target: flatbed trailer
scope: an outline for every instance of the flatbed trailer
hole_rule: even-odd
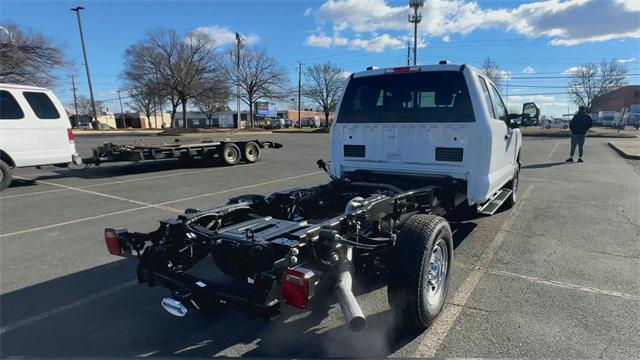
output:
[[[124,161],[135,162],[150,160],[170,159],[193,160],[197,159],[208,160],[220,159],[229,165],[234,165],[241,161],[252,163],[259,160],[261,150],[267,148],[279,149],[283,146],[277,142],[255,140],[229,141],[202,140],[201,142],[182,143],[179,138],[172,144],[163,143],[152,145],[140,140],[135,141],[132,145],[123,145],[107,142],[102,145],[92,149],[92,157],[82,158],[82,163],[98,165],[107,162],[120,162]]]

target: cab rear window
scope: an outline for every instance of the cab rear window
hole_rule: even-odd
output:
[[[55,106],[47,95],[47,94],[40,92],[22,92],[25,98],[31,107],[38,118],[43,119],[57,119],[61,117]]]
[[[463,74],[457,71],[437,71],[435,72],[421,72],[368,76],[352,79],[346,89],[337,119],[337,123],[439,123],[474,122],[474,116],[468,90]]]

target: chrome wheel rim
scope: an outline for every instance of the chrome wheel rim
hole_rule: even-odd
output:
[[[255,147],[253,146],[249,146],[246,151],[246,158],[251,161],[255,160],[257,156],[257,151]]]
[[[514,203],[516,199],[517,190],[518,188],[519,178],[519,166],[516,170],[515,175],[512,181],[512,197]]]
[[[236,160],[238,156],[237,152],[232,148],[230,148],[226,150],[226,158],[230,161],[234,161]]]
[[[448,248],[446,243],[443,239],[439,239],[434,246],[431,253],[428,271],[427,292],[427,302],[431,305],[435,305],[439,302],[442,295],[442,291],[446,286],[448,267]]]

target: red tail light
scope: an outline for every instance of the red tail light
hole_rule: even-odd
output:
[[[107,248],[110,254],[118,256],[121,255],[121,250],[118,238],[118,234],[116,230],[114,229],[109,228],[105,229],[105,240]]]
[[[74,141],[74,135],[72,129],[68,128],[67,131],[68,139],[70,143],[73,143]]]
[[[313,295],[315,286],[315,274],[312,270],[300,267],[293,269],[288,269],[283,275],[281,286],[282,288],[283,301],[287,304],[299,308],[306,308],[310,299]]]

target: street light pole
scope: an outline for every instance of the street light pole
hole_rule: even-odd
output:
[[[72,85],[73,96],[74,102],[75,116],[75,120],[76,128],[80,123],[79,115],[78,111],[77,100],[76,92],[77,88],[76,88],[74,75],[71,75]]]
[[[80,14],[80,10],[85,9],[79,6],[69,10],[76,12],[81,42],[83,53],[84,60],[88,83],[93,114],[93,120],[97,121],[97,115],[92,85],[89,67],[86,51],[82,26]]]
[[[235,33],[237,45],[236,46],[236,99],[237,105],[236,103],[237,109],[237,128],[241,130],[241,122],[240,99],[240,53],[242,40],[242,36],[237,32]]]
[[[421,10],[424,4],[424,0],[410,0],[409,2],[410,12],[408,17],[408,21],[413,24],[414,28],[414,34],[413,57],[413,65],[417,65],[417,29],[418,25],[421,21],[422,17]]]
[[[301,79],[302,67],[303,63],[300,61],[298,61],[299,68],[298,69],[298,116],[298,120],[299,128],[302,128],[301,115]]]
[[[124,129],[125,127],[126,129],[126,125],[124,117],[123,107],[121,99],[120,90],[116,90],[116,91],[118,95],[119,102],[121,111],[121,121]]]

